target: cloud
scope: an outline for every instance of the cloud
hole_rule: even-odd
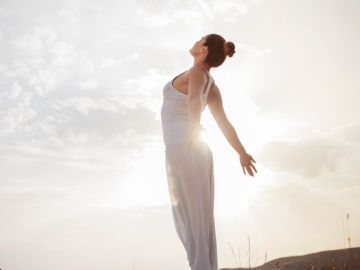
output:
[[[12,12],[5,6],[0,6],[0,17],[4,17],[3,18],[8,16],[12,14]]]
[[[122,76],[114,76],[120,69],[127,68],[129,72],[132,66],[141,75],[138,62],[141,56],[135,51],[122,58],[110,53],[108,58],[91,50],[80,46],[80,40],[73,40],[69,43],[68,36],[63,35],[58,27],[45,26],[36,26],[24,34],[3,43],[2,48],[7,50],[14,58],[7,58],[0,71],[0,77],[5,90],[1,99],[0,124],[3,130],[0,135],[4,142],[13,143],[24,146],[25,139],[31,139],[32,146],[55,151],[60,155],[60,151],[73,147],[81,149],[85,145],[92,145],[95,152],[95,145],[102,141],[104,149],[116,146],[121,148],[134,149],[142,148],[142,143],[151,137],[159,136],[160,127],[158,117],[155,112],[156,98],[149,95],[149,88],[155,88],[155,84],[149,85],[155,78],[157,74],[151,73],[138,77],[140,84],[135,80],[133,84],[125,83]],[[82,18],[77,11],[64,8],[58,15],[63,16],[66,22],[81,26]],[[119,35],[117,40],[122,40]]]
[[[351,184],[355,184],[358,182],[357,178],[358,174],[357,169],[357,165],[360,161],[360,156],[358,150],[360,146],[358,138],[359,130],[359,123],[337,127],[328,133],[322,132],[314,134],[309,134],[305,137],[294,140],[284,140],[272,141],[265,146],[258,159],[260,159],[265,163],[274,171],[279,174],[283,174],[292,175],[296,177],[302,177],[301,181],[312,183],[316,186],[344,187]]]
[[[239,16],[246,15],[248,12],[248,6],[246,3],[245,5],[243,1],[232,1],[229,0],[225,1],[220,1],[222,2],[217,1],[213,1],[213,8],[216,12],[220,16],[224,19],[225,22],[235,22],[238,18]]]
[[[83,132],[96,133],[105,139],[110,139],[115,136],[128,130],[144,135],[154,133],[158,133],[158,125],[156,119],[155,121],[154,113],[145,107],[140,106],[133,109],[126,109],[118,111],[112,111],[111,107],[107,109],[96,109],[99,105],[94,101],[88,98],[81,98],[72,99],[69,104],[68,109],[62,111],[68,120],[67,123],[68,128],[74,132]],[[115,108],[116,104],[109,104]],[[66,100],[65,102],[62,104],[66,104]]]

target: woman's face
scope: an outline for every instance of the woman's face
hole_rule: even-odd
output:
[[[201,54],[207,50],[207,46],[203,44],[206,42],[206,36],[204,36],[197,40],[189,51],[193,56],[197,56]]]

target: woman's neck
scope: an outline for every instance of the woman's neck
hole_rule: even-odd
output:
[[[197,66],[205,68],[208,72],[210,71],[210,67],[209,64],[201,62],[196,62],[192,65],[195,66]]]

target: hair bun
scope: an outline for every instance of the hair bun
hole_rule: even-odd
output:
[[[229,41],[227,41],[227,43],[226,41],[224,45],[225,49],[225,55],[230,56],[228,57],[232,57],[234,55],[235,51],[235,46],[233,42]]]

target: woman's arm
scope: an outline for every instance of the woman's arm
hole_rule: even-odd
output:
[[[201,111],[201,106],[203,90],[207,81],[207,78],[205,72],[201,67],[194,66],[189,69],[188,91],[187,100],[187,104],[189,113],[190,123],[196,125],[200,125]]]
[[[217,124],[226,138],[227,140],[239,155],[247,152],[244,147],[241,143],[238,137],[235,129],[228,119],[224,110],[222,100],[221,94],[217,86],[214,81],[211,90],[208,97],[208,106],[211,113],[216,121]]]
[[[257,171],[255,167],[251,162],[256,162],[251,155],[247,153],[245,149],[241,143],[238,137],[235,129],[230,122],[227,117],[224,110],[222,102],[222,98],[220,92],[214,81],[208,97],[208,105],[209,109],[212,114],[225,137],[230,144],[236,151],[239,155],[241,167],[242,167],[244,175],[246,175],[245,168],[250,176],[254,176],[254,172],[251,170]]]
[[[200,134],[200,130],[204,128],[200,125],[201,116],[202,100],[203,90],[207,81],[207,77],[204,70],[201,67],[193,66],[189,71],[188,89],[187,102],[186,100],[189,113],[190,123],[190,131],[189,146],[191,146],[193,140],[199,139]]]

